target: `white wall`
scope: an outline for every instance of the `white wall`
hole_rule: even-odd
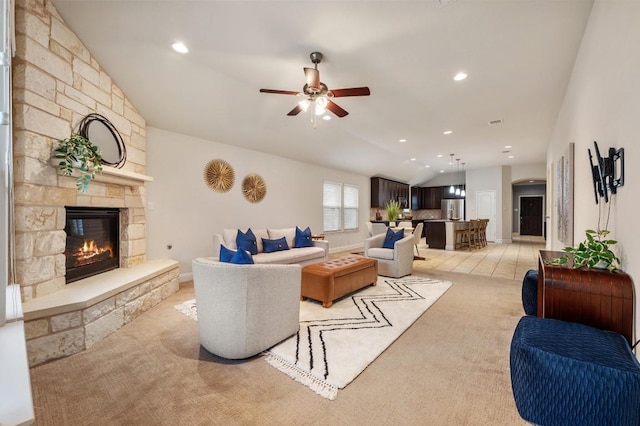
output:
[[[538,163],[536,164],[519,164],[511,167],[511,176],[512,182],[519,182],[532,179],[539,180],[546,180],[546,163]]]
[[[625,148],[625,184],[610,203],[611,217],[608,227],[612,232],[610,236],[619,242],[617,247],[622,259],[622,269],[631,275],[636,285],[640,284],[640,234],[635,224],[640,206],[639,190],[640,178],[639,156],[640,152],[640,82],[638,78],[640,67],[640,56],[637,51],[640,44],[640,1],[615,1],[597,0],[594,4],[564,101],[552,137],[547,160],[549,175],[555,175],[555,164],[570,142],[575,142],[574,239],[578,242],[584,239],[584,230],[597,227],[598,211],[593,194],[587,149],[593,147],[593,141],[597,141],[601,151],[605,152],[610,147]],[[554,250],[562,249],[563,245],[557,238],[556,226],[555,183],[551,179],[547,186],[549,210],[552,214],[551,233],[547,245]],[[638,309],[638,291],[636,287],[636,313]]]
[[[147,174],[155,179],[147,185],[147,207],[148,259],[171,258],[180,261],[181,275],[191,272],[191,259],[202,256],[213,256],[213,235],[227,228],[305,227],[310,226],[313,233],[322,233],[322,202],[323,180],[347,183],[360,187],[360,231],[326,234],[332,251],[362,246],[367,235],[366,226],[370,202],[370,181],[367,177],[325,168],[280,157],[178,134],[147,126]],[[222,159],[230,163],[235,172],[235,184],[228,193],[214,192],[207,187],[204,180],[204,167],[212,159]],[[242,180],[248,173],[256,173],[264,179],[267,187],[266,196],[261,202],[253,204],[245,199],[241,190]]]

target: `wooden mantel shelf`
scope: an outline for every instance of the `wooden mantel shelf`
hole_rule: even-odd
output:
[[[142,186],[147,182],[153,182],[153,177],[138,173],[109,166],[103,165],[103,169],[101,173],[96,173],[94,181],[134,187]],[[59,160],[55,158],[51,158],[51,164],[58,169],[58,164]],[[76,172],[74,168],[73,176],[76,177]],[[57,173],[61,173],[59,169]]]
[[[153,177],[137,173],[108,166],[103,166],[103,169],[101,173],[97,173],[94,181],[117,184],[128,186],[142,186],[147,182],[153,182]]]

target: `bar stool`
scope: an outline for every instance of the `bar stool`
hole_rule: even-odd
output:
[[[487,246],[486,234],[486,230],[489,220],[490,219],[479,219],[480,223],[479,236],[480,246],[483,247]]]

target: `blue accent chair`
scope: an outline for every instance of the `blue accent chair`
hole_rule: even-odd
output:
[[[538,294],[538,271],[533,269],[527,271],[524,277],[522,287],[522,303],[526,315],[530,315],[537,316]]]
[[[524,420],[542,426],[640,425],[640,365],[623,335],[608,331],[604,331],[581,324],[524,315],[520,320],[512,337],[510,357],[512,388],[518,412]]]

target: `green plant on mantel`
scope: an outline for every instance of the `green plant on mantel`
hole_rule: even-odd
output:
[[[606,237],[611,231],[606,230],[593,230],[589,229],[585,231],[586,235],[586,239],[577,246],[573,247],[569,246],[564,248],[563,251],[573,254],[573,268],[579,268],[584,266],[589,268],[606,269],[613,272],[618,267],[620,260],[610,248],[613,245],[617,244],[617,240],[606,239]],[[551,264],[560,265],[568,264],[568,256],[566,255],[559,258],[553,259]]]
[[[78,171],[78,175],[76,179],[77,190],[83,193],[87,191],[89,183],[95,177],[96,173],[102,172],[102,157],[99,148],[91,143],[88,139],[80,135],[75,134],[67,138],[59,141],[58,146],[54,150],[55,154],[54,157],[59,160],[59,169],[65,177],[74,175],[74,169]]]
[[[386,208],[387,220],[391,222],[395,222],[399,215],[400,210],[400,206],[398,201],[392,200],[387,203]]]

